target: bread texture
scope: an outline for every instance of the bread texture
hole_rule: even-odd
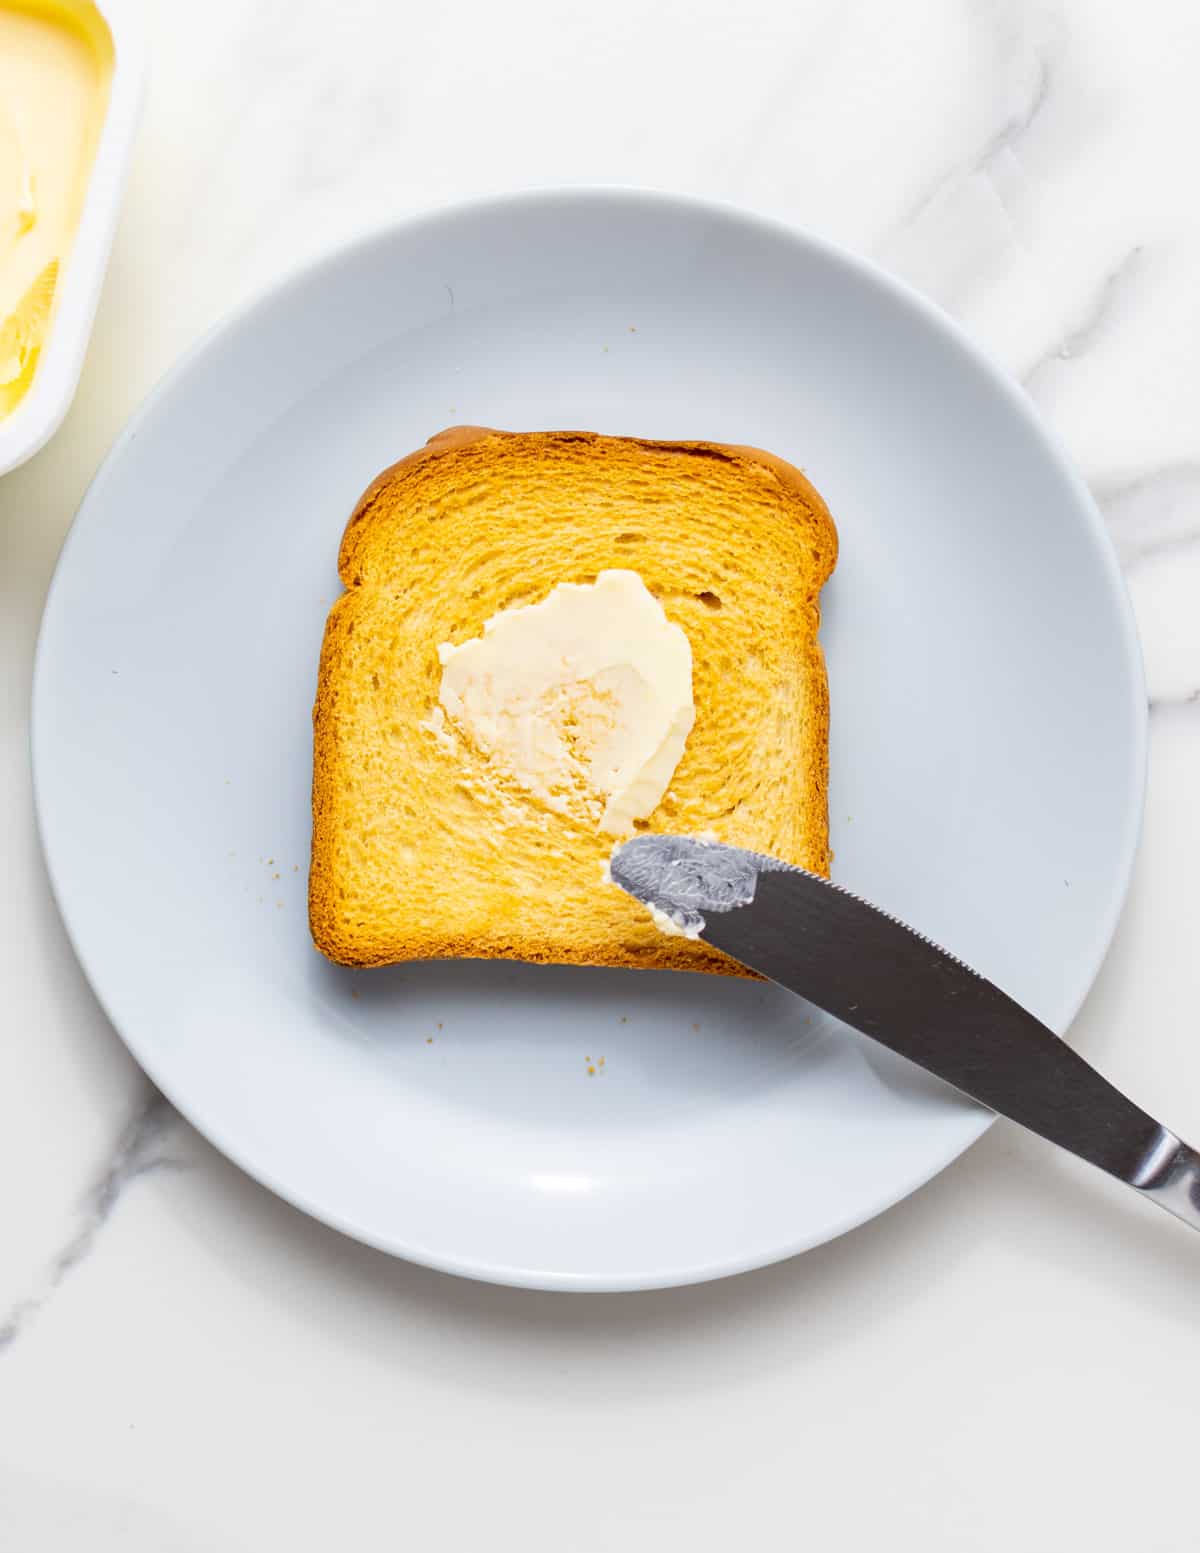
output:
[[[737,973],[740,968],[704,943],[663,934],[640,906],[601,878],[615,839],[586,821],[552,811],[462,739],[435,737],[428,725],[442,682],[438,644],[469,641],[499,611],[539,602],[562,582],[588,583],[607,568],[636,571],[692,648],[695,722],[667,792],[640,828],[661,833],[705,834],[828,874],[828,689],[819,635],[819,592],[835,565],[838,536],[824,502],[801,472],[772,455],[748,447],[625,439],[576,432],[512,433],[456,426],[377,476],[355,507],[341,543],[338,568],[345,590],[330,610],[322,648],[314,713],[313,845],[309,885],[310,923],[315,944],[331,961],[359,967],[443,956]]]

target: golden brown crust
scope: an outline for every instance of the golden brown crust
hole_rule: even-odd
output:
[[[457,478],[461,456],[477,444],[496,443],[495,452],[530,461],[564,455],[586,462],[643,449],[658,468],[663,454],[728,466],[753,494],[778,487],[785,503],[803,512],[807,543],[798,605],[803,621],[793,646],[803,684],[803,824],[791,843],[738,827],[736,812],[723,839],[772,851],[825,874],[829,866],[827,805],[829,696],[823,656],[817,637],[820,590],[836,563],[837,535],[824,502],[801,471],[769,452],[739,445],[604,437],[588,432],[508,433],[471,425],[446,429],[373,480],[352,512],[339,551],[339,572],[347,590],[330,611],[322,647],[314,709],[313,850],[309,884],[310,922],[315,943],[331,960],[360,967],[433,957],[518,958],[535,962],[679,969],[742,975],[744,971],[709,946],[667,937],[643,924],[602,929],[594,942],[584,933],[552,940],[523,926],[506,933],[502,916],[506,901],[514,912],[521,893],[497,889],[494,915],[457,927],[442,906],[406,914],[403,928],[381,929],[369,900],[349,911],[346,899],[359,891],[362,856],[347,839],[354,825],[370,818],[371,801],[344,796],[362,752],[351,746],[362,717],[362,639],[371,633],[382,588],[379,579],[379,534],[408,510],[414,488],[431,501],[455,490],[455,479],[441,474],[442,459]],[[564,821],[559,846],[590,868],[597,838],[582,841]],[[652,817],[652,829],[687,828],[688,804]],[[428,651],[447,638],[445,625],[436,628]],[[386,629],[395,629],[394,609],[389,596]],[[483,463],[469,458],[474,479]],[[482,623],[480,617],[465,634],[474,634]],[[353,640],[358,620],[365,629]]]
[[[419,464],[491,438],[510,440],[515,438],[548,442],[563,440],[590,443],[623,443],[642,448],[725,458],[761,466],[775,476],[781,484],[803,500],[824,524],[824,566],[817,585],[818,592],[837,565],[838,533],[823,498],[802,471],[775,454],[753,446],[695,441],[677,441],[607,436],[603,434],[568,430],[538,433],[511,433],[479,425],[465,424],[446,428],[430,437],[425,445],[387,467],[369,484],[353,510],[345,530],[339,553],[338,570],[345,587],[354,586],[353,573],[358,541],[380,494],[393,485],[397,476]]]

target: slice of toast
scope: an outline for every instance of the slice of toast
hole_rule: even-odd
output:
[[[314,712],[313,844],[309,888],[311,931],[318,949],[335,962],[358,966],[449,956],[732,972],[738,968],[708,945],[663,934],[636,903],[601,877],[615,840],[588,819],[553,812],[465,740],[434,726],[442,671],[438,647],[474,639],[497,612],[542,601],[559,583],[588,583],[608,569],[634,570],[691,644],[695,722],[664,797],[639,829],[707,835],[828,873],[828,691],[819,631],[819,594],[836,561],[837,535],[823,500],[800,472],[774,456],[746,447],[646,441],[570,432],[516,434],[460,426],[380,474],[360,499],[342,539],[338,568],[346,590],[329,611]]]

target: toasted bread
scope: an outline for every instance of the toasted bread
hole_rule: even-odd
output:
[[[729,972],[738,968],[707,945],[662,934],[634,901],[601,878],[615,839],[584,819],[551,811],[463,739],[435,737],[428,726],[442,680],[439,644],[469,641],[498,612],[541,601],[561,582],[586,583],[608,568],[634,570],[692,646],[695,722],[664,797],[640,829],[697,834],[767,852],[820,873],[828,873],[828,690],[819,633],[819,592],[836,562],[837,534],[822,499],[798,469],[757,449],[704,443],[656,442],[569,432],[515,434],[461,426],[442,433],[373,480],[348,521],[338,560],[344,589],[327,618],[314,711],[313,849],[309,885],[311,931],[318,949],[337,963],[359,966],[450,956]]]

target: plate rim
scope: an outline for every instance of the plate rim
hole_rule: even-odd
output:
[[[1094,988],[1127,901],[1144,822],[1148,753],[1148,713],[1142,652],[1128,588],[1097,502],[1059,437],[1042,419],[1030,395],[930,298],[866,257],[780,217],[734,202],[641,185],[591,183],[524,187],[426,205],[399,218],[369,224],[290,267],[219,316],[172,363],[136,405],[87,484],[62,545],[46,595],[35,648],[30,701],[30,751],[34,816],[51,891],[71,949],[104,1015],[136,1063],[191,1126],[242,1172],[309,1217],[380,1251],[441,1272],[491,1284],[546,1291],[612,1292],[681,1287],[736,1275],[787,1260],[865,1224],[925,1186],[977,1142],[997,1118],[983,1109],[963,1127],[967,1141],[956,1138],[928,1166],[817,1234],[801,1234],[738,1256],[723,1256],[654,1273],[639,1268],[599,1274],[500,1264],[467,1255],[452,1255],[374,1231],[351,1216],[323,1209],[249,1158],[217,1122],[174,1094],[140,1040],[119,1024],[101,987],[102,973],[83,951],[72,912],[64,898],[39,775],[47,733],[43,683],[48,641],[56,628],[58,593],[77,538],[113,470],[149,418],[199,361],[284,297],[373,248],[459,218],[523,212],[573,202],[654,210],[662,214],[723,219],[766,239],[806,249],[842,269],[908,311],[966,357],[1005,402],[1065,478],[1081,512],[1108,585],[1133,694],[1130,710],[1132,790],[1116,854],[1117,885],[1098,920],[1094,959],[1057,1027],[1061,1036]]]

